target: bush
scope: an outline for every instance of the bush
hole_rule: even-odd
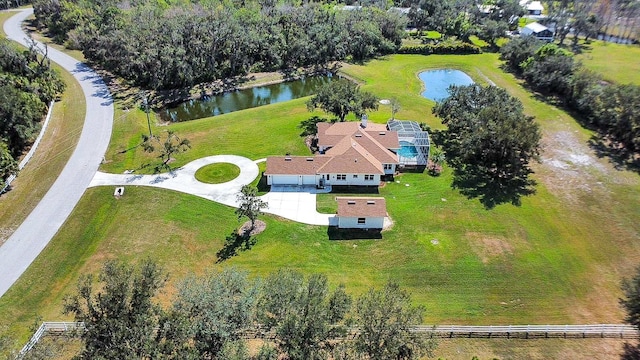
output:
[[[429,44],[421,46],[405,46],[400,48],[397,52],[399,54],[419,54],[423,55],[440,54],[479,54],[482,52],[480,47],[472,44],[461,42],[445,42],[447,43]]]

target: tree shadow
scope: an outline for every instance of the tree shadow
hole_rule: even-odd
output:
[[[487,209],[491,209],[500,204],[509,203],[516,206],[520,206],[522,197],[534,194],[536,182],[527,176],[533,171],[527,169],[523,169],[517,174],[509,178],[493,176],[481,170],[474,166],[467,166],[464,170],[458,169],[454,170],[454,179],[452,185],[453,188],[458,190],[469,199],[475,198],[479,198],[480,203]]]
[[[245,231],[241,234],[239,234],[237,229],[234,229],[225,239],[225,243],[223,247],[216,253],[218,259],[217,259],[216,263],[220,263],[232,257],[237,255],[241,251],[249,250],[256,244],[257,240],[253,237],[250,236],[250,229]]]
[[[330,240],[353,240],[376,239],[382,239],[381,229],[341,229],[336,226],[328,226],[327,234]]]
[[[588,143],[589,147],[594,150],[595,154],[600,158],[607,157],[609,161],[614,167],[617,170],[628,170],[640,174],[640,155],[629,151],[625,147],[618,143],[607,138],[601,134],[591,136]]]
[[[623,353],[619,356],[623,360],[640,360],[640,345],[633,345],[627,342],[626,341],[623,345]]]

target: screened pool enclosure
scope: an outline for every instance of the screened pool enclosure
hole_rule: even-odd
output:
[[[422,130],[417,122],[413,121],[392,119],[388,121],[387,126],[389,130],[397,131],[398,135],[398,139],[401,147],[398,152],[399,164],[403,166],[426,166],[428,162],[430,147],[430,141],[428,132]]]

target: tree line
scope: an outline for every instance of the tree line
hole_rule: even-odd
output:
[[[575,60],[572,53],[554,44],[543,44],[531,37],[514,38],[501,49],[501,57],[512,71],[524,78],[532,89],[556,100],[577,114],[576,118],[588,127],[597,130],[601,135],[594,145],[608,152],[622,162],[637,162],[637,157],[640,152],[640,86],[632,84],[620,84],[607,82],[598,74],[585,68]]]
[[[343,11],[333,5],[263,1],[244,1],[240,2],[209,0],[190,3],[178,3],[151,1],[108,1],[39,0],[33,3],[37,24],[46,28],[56,41],[65,43],[68,47],[81,49],[87,59],[140,86],[156,89],[175,88],[243,75],[249,72],[283,70],[304,67],[324,66],[329,62],[351,58],[359,62],[377,55],[394,52],[400,45],[407,20],[400,15],[375,8],[366,8],[361,11]]]
[[[311,360],[322,359],[417,359],[433,350],[436,344],[433,340],[410,331],[411,326],[421,324],[424,308],[411,305],[411,296],[392,281],[381,288],[373,288],[353,299],[342,285],[331,287],[325,275],[315,274],[307,276],[292,270],[280,270],[264,278],[249,278],[246,273],[233,268],[200,276],[190,276],[179,284],[175,295],[168,306],[161,306],[156,297],[167,281],[167,275],[154,261],[144,260],[137,266],[114,261],[107,262],[97,278],[99,285],[91,275],[83,276],[78,282],[77,292],[64,298],[64,312],[74,315],[76,321],[84,322],[86,330],[80,334],[83,346],[77,359],[223,359],[227,360],[254,359],[266,360],[287,359]],[[246,334],[270,333],[273,337],[250,354],[245,340]],[[350,341],[343,341],[352,325],[358,325],[359,332]]]
[[[4,187],[5,181],[9,176],[17,171],[17,160],[38,134],[44,114],[46,113],[48,104],[59,94],[64,91],[65,84],[57,73],[50,68],[49,59],[33,44],[27,49],[23,51],[18,50],[6,40],[0,40],[0,188]]]

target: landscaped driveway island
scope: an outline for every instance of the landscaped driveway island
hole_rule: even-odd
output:
[[[236,197],[242,186],[252,183],[259,174],[259,169],[257,164],[265,159],[254,161],[237,155],[217,155],[198,159],[168,173],[152,175],[124,174],[112,174],[97,172],[89,187],[102,186],[147,186],[172,190],[190,194],[230,206],[237,207]],[[314,186],[273,186],[269,193],[260,198],[268,203],[268,207],[264,212],[280,216],[295,221],[307,224],[325,226],[330,225],[330,219],[334,218],[335,214],[321,214],[316,211],[316,190]],[[240,167],[240,175],[231,181],[220,184],[208,184],[198,181],[195,177],[195,173],[200,167],[216,163],[230,163]]]

